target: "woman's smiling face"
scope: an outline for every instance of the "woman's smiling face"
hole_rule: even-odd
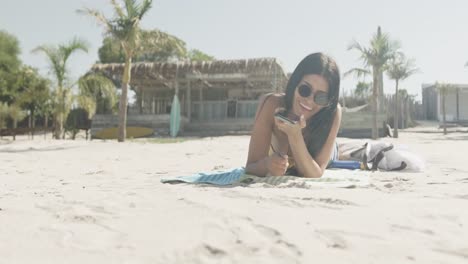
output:
[[[320,91],[328,94],[329,86],[328,88],[328,83],[325,78],[320,75],[314,74],[305,75],[299,83],[295,90],[293,102],[292,107],[292,113],[298,117],[304,115],[305,120],[307,120],[323,108],[324,107],[315,103],[314,97],[318,91]],[[302,85],[307,85],[311,90],[311,94],[307,97],[302,97],[297,89]]]

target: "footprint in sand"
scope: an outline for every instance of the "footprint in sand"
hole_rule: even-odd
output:
[[[460,249],[454,249],[456,250],[450,249],[451,250],[443,249],[433,249],[433,251],[434,251],[445,254],[453,256],[458,257],[465,259],[468,259],[468,248],[462,248]]]
[[[468,195],[457,195],[453,197],[461,199],[467,199],[468,201]]]
[[[347,249],[348,245],[346,241],[342,235],[341,232],[332,230],[317,230],[316,233],[318,234],[320,239],[322,239],[329,248],[343,249]]]
[[[202,247],[205,251],[206,250],[209,255],[217,257],[215,256],[217,256],[221,257],[227,255],[226,251],[223,250],[208,244],[203,244]]]
[[[431,235],[431,236],[435,234],[432,230],[428,229],[413,228],[413,227],[401,225],[391,225],[391,228],[395,230],[403,230],[404,232],[409,231],[411,231],[427,235]]]
[[[279,254],[281,255],[288,252],[294,256],[294,257],[298,257],[302,255],[302,253],[297,246],[292,243],[288,242],[279,231],[273,228],[263,225],[257,224],[253,224],[257,231],[265,237],[270,241],[275,241],[273,242],[277,245],[270,249],[271,253],[275,254]]]
[[[340,249],[346,249],[350,248],[350,246],[345,239],[346,236],[348,236],[368,239],[382,241],[383,238],[375,235],[359,232],[354,232],[338,230],[317,230],[316,232],[319,236],[326,244],[328,247]]]
[[[346,205],[354,206],[358,205],[354,203],[349,201],[340,199],[332,198],[320,198],[304,197],[306,198],[301,198],[301,200],[310,200],[322,203],[330,204],[335,205]]]

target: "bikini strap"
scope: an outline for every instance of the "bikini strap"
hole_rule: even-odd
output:
[[[262,110],[265,103],[271,95],[275,94],[273,93],[268,93],[267,95],[266,93],[265,99],[263,101],[261,106],[257,112],[257,114],[255,118],[255,122],[257,120],[258,116],[258,115],[261,111]]]

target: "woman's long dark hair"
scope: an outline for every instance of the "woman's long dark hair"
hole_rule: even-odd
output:
[[[292,108],[295,91],[297,87],[305,75],[315,74],[323,77],[327,80],[329,88],[328,93],[330,104],[322,109],[307,121],[307,124],[303,132],[305,143],[310,154],[315,158],[323,147],[330,133],[331,127],[333,123],[338,103],[340,82],[340,75],[338,67],[335,61],[330,57],[322,53],[315,53],[307,56],[299,63],[289,79],[285,93],[285,102],[286,112],[289,112]]]

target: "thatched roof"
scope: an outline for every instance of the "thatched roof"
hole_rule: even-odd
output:
[[[234,81],[251,81],[255,82],[262,81],[270,81],[274,79],[279,83],[283,83],[287,80],[287,76],[280,63],[274,58],[259,58],[255,59],[227,60],[218,60],[206,62],[189,62],[167,63],[146,63],[148,62],[133,63],[131,72],[133,85],[140,85],[144,83],[150,83],[154,85],[171,83],[177,78],[180,83],[191,79],[225,82]],[[117,82],[120,82],[124,66],[124,64],[116,63],[111,64],[96,64],[92,66],[91,72],[99,72],[112,79]]]

